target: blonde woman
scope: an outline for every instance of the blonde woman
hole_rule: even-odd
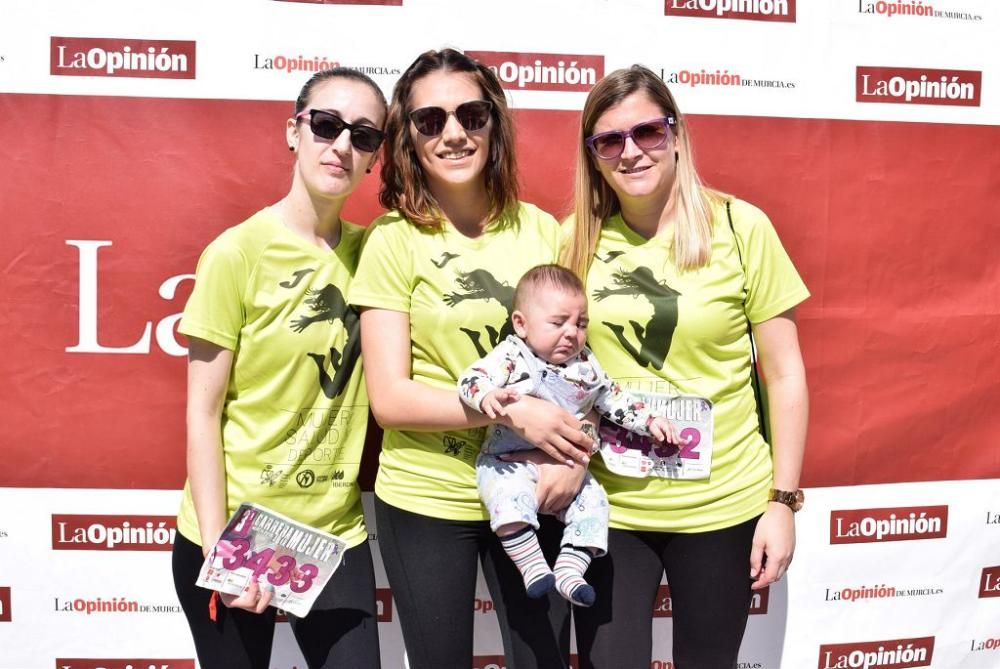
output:
[[[608,74],[590,91],[582,116],[576,187],[576,210],[563,260],[585,280],[590,301],[589,344],[611,377],[633,392],[648,393],[651,401],[697,403],[705,428],[682,433],[682,448],[648,450],[661,465],[650,473],[629,469],[608,445],[609,428],[602,427],[602,457],[595,457],[590,470],[607,490],[611,509],[608,557],[595,562],[587,576],[598,594],[594,607],[574,613],[582,668],[644,669],[650,665],[652,615],[658,587],[665,571],[672,598],[673,660],[678,669],[732,669],[736,664],[752,592],[782,578],[795,550],[794,512],[801,504],[798,486],[806,435],[808,397],[795,320],[795,307],[809,295],[765,214],[750,204],[703,187],[694,168],[687,123],[662,79],[639,65]],[[771,443],[762,438],[751,373],[751,330],[768,389]]]

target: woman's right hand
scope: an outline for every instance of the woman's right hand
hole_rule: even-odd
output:
[[[566,411],[553,403],[528,396],[521,396],[518,401],[505,407],[504,423],[532,445],[557,460],[571,465],[578,463],[586,466],[589,462],[594,441],[581,430],[582,423]]]
[[[256,581],[252,581],[249,585],[239,596],[223,593],[219,593],[219,597],[224,605],[228,608],[238,608],[257,613],[261,613],[268,607],[274,593],[273,586],[269,586],[262,590]]]

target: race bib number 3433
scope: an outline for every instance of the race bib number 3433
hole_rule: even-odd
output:
[[[643,478],[651,476],[675,479],[704,479],[710,477],[713,447],[713,404],[705,398],[693,396],[652,393],[641,393],[632,391],[634,395],[645,402],[654,413],[665,417],[673,422],[681,438],[679,444],[659,443],[646,436],[639,435],[602,418],[600,429],[601,454],[606,466],[611,472],[625,476]]]

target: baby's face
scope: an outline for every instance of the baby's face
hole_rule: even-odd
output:
[[[550,363],[561,364],[574,357],[581,351],[585,343],[588,318],[586,296],[554,288],[547,288],[534,291],[530,302],[523,311],[514,311],[513,324],[517,333],[535,353]]]

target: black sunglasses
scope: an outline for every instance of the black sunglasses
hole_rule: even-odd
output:
[[[644,150],[652,150],[660,148],[666,144],[671,133],[670,127],[676,124],[673,116],[668,116],[640,123],[627,130],[617,130],[596,134],[585,139],[586,144],[598,158],[609,160],[618,158],[624,151],[627,139],[631,137],[636,146]]]
[[[351,144],[359,151],[370,153],[377,151],[385,136],[381,130],[368,125],[348,123],[334,113],[316,109],[310,109],[297,114],[295,118],[300,120],[307,116],[309,117],[310,128],[314,135],[325,139],[336,140],[345,129],[349,130]]]
[[[440,107],[423,107],[410,112],[409,117],[420,134],[430,137],[436,137],[443,132],[449,115],[454,115],[461,126],[468,132],[480,130],[489,122],[491,116],[492,102],[485,100],[473,100],[458,105],[454,111],[449,112]]]

